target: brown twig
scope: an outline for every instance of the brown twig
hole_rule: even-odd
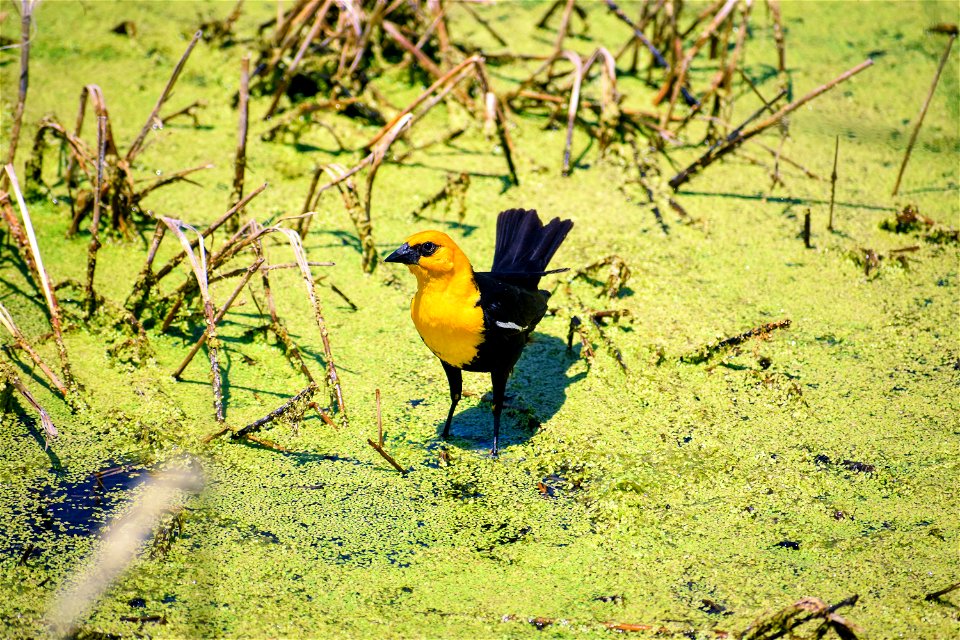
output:
[[[369,141],[364,145],[363,149],[372,149],[377,142],[391,131],[406,115],[410,113],[426,100],[439,88],[447,83],[470,65],[475,63],[481,59],[477,54],[464,60],[444,74],[425,90],[411,103],[401,111],[389,122]]]
[[[323,25],[326,14],[331,4],[331,0],[325,0],[323,7],[316,14],[313,25],[307,35],[302,41],[300,46],[293,60],[285,72],[275,91],[273,99],[266,112],[263,119],[268,120],[274,113],[278,105],[281,98],[286,91],[310,44],[320,31]],[[245,65],[249,65],[248,57]]]
[[[804,214],[804,221],[802,234],[804,242],[805,248],[809,249],[812,248],[811,241],[811,213],[808,207]]]
[[[784,32],[780,8],[779,4],[779,0],[767,0],[767,5],[773,18],[773,28],[774,38],[778,55],[778,71],[782,76],[786,71],[785,44]]]
[[[673,78],[673,88],[668,107],[661,117],[660,127],[666,127],[685,82],[691,64],[700,49],[727,18],[733,10],[739,0],[726,0],[721,9],[715,14],[714,18],[697,39],[684,56]]]
[[[648,49],[657,65],[665,69],[668,75],[672,72],[670,65],[666,60],[661,52],[655,47],[638,26],[633,23],[625,13],[611,0],[604,0],[609,9],[623,22],[629,26],[633,31],[636,38]],[[688,106],[692,106],[698,103],[698,100],[690,93],[686,87],[680,86],[680,92]]]
[[[51,440],[55,440],[59,434],[52,420],[47,412],[38,402],[22,382],[19,377],[11,366],[4,362],[0,361],[0,383],[4,382],[13,386],[24,398],[27,402],[33,406],[40,416],[40,420],[44,430],[45,445],[45,449],[48,447]]]
[[[948,41],[939,63],[930,87],[915,124],[903,158],[893,190],[891,195],[896,196],[898,193],[902,177],[918,135],[927,111],[931,102],[943,70],[947,61],[954,41],[957,37],[957,32],[950,33]]]
[[[483,59],[479,58],[476,62],[476,68],[481,88],[484,94],[488,113],[492,111],[492,115],[495,122],[500,144],[504,154],[511,180],[515,186],[519,186],[519,180],[513,159],[513,143],[508,132],[506,118],[502,102],[491,89],[487,72]]]
[[[163,222],[158,221],[156,225],[155,230],[144,266],[139,275],[124,305],[135,317],[139,318],[153,285],[156,281],[152,266],[157,251],[166,231],[166,227]]]
[[[263,265],[260,270],[261,274],[261,280],[271,321],[269,328],[276,336],[283,348],[284,354],[291,360],[295,361],[308,381],[315,384],[315,378],[307,366],[297,346],[292,340],[277,313],[269,278],[268,269]],[[258,258],[264,256],[260,240],[256,239],[252,245]]]
[[[382,446],[377,444],[372,439],[367,439],[368,444],[374,449],[395,469],[402,475],[406,475],[407,471],[401,466],[397,462],[393,457],[384,450]]]
[[[215,276],[209,278],[209,284],[213,284],[220,281],[225,280],[244,275],[247,271],[247,267],[240,267],[227,272],[221,273]],[[263,271],[270,271],[288,269],[295,269],[300,267],[295,263],[280,263],[278,264],[266,265],[260,268]],[[337,266],[334,262],[308,261],[309,266]]]

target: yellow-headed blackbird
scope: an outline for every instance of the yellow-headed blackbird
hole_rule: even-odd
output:
[[[507,380],[532,332],[547,310],[548,292],[537,289],[540,278],[548,273],[546,267],[573,225],[572,221],[555,218],[544,226],[534,210],[511,209],[500,213],[497,222],[495,251],[491,272],[475,272],[466,256],[448,235],[438,231],[424,231],[413,235],[384,261],[406,264],[417,279],[418,289],[411,303],[411,316],[423,341],[440,360],[449,382],[451,404],[442,435],[448,437],[454,411],[461,397],[462,370],[492,373],[494,434],[492,454],[497,455],[500,421]]]

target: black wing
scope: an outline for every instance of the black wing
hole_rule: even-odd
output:
[[[484,313],[485,332],[488,338],[497,335],[506,336],[530,333],[544,316],[547,309],[546,297],[539,291],[522,288],[511,283],[506,279],[501,279],[499,274],[483,272],[474,274],[480,296],[479,304]]]
[[[541,276],[546,274],[549,262],[572,227],[573,221],[555,218],[545,225],[541,221],[535,210],[510,209],[500,213],[497,221],[496,242],[493,265],[491,271],[497,278],[503,274],[505,280],[509,275],[511,283],[535,291]]]

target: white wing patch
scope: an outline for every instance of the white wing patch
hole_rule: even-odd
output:
[[[506,322],[496,321],[495,324],[501,328],[514,330],[519,331],[525,330],[527,328],[512,322]]]

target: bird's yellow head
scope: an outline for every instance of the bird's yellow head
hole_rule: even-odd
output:
[[[420,284],[433,280],[445,280],[460,274],[472,274],[472,268],[467,257],[447,234],[433,230],[426,230],[415,234],[409,237],[404,244],[388,256],[384,261],[406,264],[410,270],[417,278]]]

